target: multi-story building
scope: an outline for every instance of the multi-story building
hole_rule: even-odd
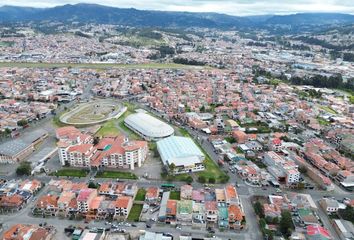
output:
[[[191,200],[190,200],[182,200],[177,202],[177,221],[178,221],[183,225],[190,225],[192,222],[193,203]]]
[[[300,180],[300,173],[298,170],[298,166],[294,161],[290,159],[286,159],[283,157],[272,151],[270,151],[265,154],[263,159],[265,164],[268,166],[268,171],[275,177],[277,181],[286,183],[286,184],[290,185],[298,183]]]
[[[96,147],[97,148],[97,152],[93,158],[91,165],[98,167],[104,167],[125,168],[133,170],[137,167],[141,167],[147,156],[148,150],[148,146],[146,141],[129,141],[129,139],[123,136],[113,138],[103,138]]]
[[[211,227],[215,227],[218,221],[218,211],[217,202],[215,201],[206,201],[205,204],[206,216],[207,226]]]
[[[228,214],[229,228],[232,229],[241,229],[242,227],[242,222],[244,218],[244,214],[239,206],[235,204],[230,204],[228,208]]]
[[[82,189],[79,193],[77,199],[77,203],[79,211],[84,215],[89,211],[90,204],[93,198],[94,199],[97,195],[97,190],[95,189],[85,188],[87,189]]]
[[[225,199],[228,206],[231,204],[233,204],[240,205],[240,201],[236,190],[235,186],[231,185],[233,184],[228,184],[225,188]]]
[[[78,167],[90,167],[91,159],[96,151],[96,150],[92,144],[82,144],[78,145],[70,146],[67,150],[68,156],[68,162],[69,162],[71,166]]]
[[[37,203],[35,207],[34,212],[35,213],[38,215],[52,216],[56,216],[57,215],[58,207],[58,197],[55,195],[45,195],[38,199]]]
[[[78,167],[93,167],[98,168],[103,167],[120,168],[124,168],[133,170],[137,167],[141,167],[147,157],[148,149],[147,141],[129,141],[129,139],[123,136],[119,136],[114,138],[103,138],[95,147],[93,144],[93,139],[90,135],[82,133],[75,128],[65,127],[57,130],[57,137],[61,140],[57,143],[58,147],[59,158],[62,165],[68,165]]]
[[[58,208],[58,216],[67,217],[69,213],[71,205],[72,205],[73,201],[76,202],[76,194],[73,192],[69,191],[65,191],[61,193],[57,202]]]
[[[115,202],[115,210],[114,219],[116,219],[125,220],[128,216],[133,204],[133,200],[132,197],[124,196],[120,196],[122,197],[118,197],[118,198]]]

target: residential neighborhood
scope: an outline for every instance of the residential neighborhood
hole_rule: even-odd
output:
[[[228,239],[354,240],[354,106],[353,23],[351,14],[317,16],[314,12],[309,23],[307,13],[271,15],[239,16],[201,12],[175,11],[154,11],[80,3],[39,9],[0,5],[0,240],[114,240],[121,239],[160,240]],[[38,10],[38,16],[30,21],[18,21],[21,10],[28,19]],[[58,9],[71,16],[63,21],[55,13]],[[131,16],[134,10],[134,24],[124,24]],[[154,19],[152,26],[146,19]],[[199,1],[204,8],[206,1]],[[81,14],[91,16],[84,19]],[[182,20],[185,27],[179,27]]]

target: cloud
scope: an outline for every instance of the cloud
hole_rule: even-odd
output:
[[[216,12],[242,16],[247,15],[274,14],[284,14],[300,12],[331,12],[354,13],[354,7],[353,0],[140,0],[136,1],[128,0],[34,0],[30,1],[26,0],[2,0],[0,4],[5,5],[30,6],[33,7],[50,7],[67,4],[86,3],[93,3],[124,8],[128,8],[133,7],[139,9],[177,11],[204,12]]]

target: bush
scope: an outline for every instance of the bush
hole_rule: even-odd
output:
[[[25,119],[21,119],[23,120],[19,120],[17,123],[17,125],[22,127],[27,125],[28,123],[29,122]]]
[[[202,183],[206,183],[206,179],[205,176],[202,175],[198,177],[198,182]]]
[[[229,175],[222,175],[222,177],[221,175],[219,179],[220,183],[227,183],[229,181],[230,177]]]
[[[90,181],[88,185],[88,188],[97,189],[99,188],[99,184],[94,182]]]
[[[256,202],[255,202],[253,207],[254,207],[255,212],[260,218],[264,218],[264,211],[262,206],[260,202],[258,201]]]
[[[21,162],[17,169],[16,170],[16,174],[20,176],[27,175],[27,176],[31,175],[32,167],[31,169],[31,164],[28,162]]]
[[[193,178],[190,176],[188,176],[185,181],[189,184],[191,184],[193,182]]]
[[[215,184],[216,181],[214,177],[210,177],[209,179],[209,183],[214,184]]]

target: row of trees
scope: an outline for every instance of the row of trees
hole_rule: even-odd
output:
[[[303,77],[293,76],[288,80],[284,74],[279,75],[281,76],[277,76],[277,78],[285,82],[289,82],[295,85],[310,85],[319,88],[324,88],[341,89],[345,90],[354,91],[354,78],[350,78],[344,81],[341,74],[336,74],[329,76],[317,74],[312,76]],[[273,77],[271,72],[259,67],[257,64],[252,67],[252,71],[255,76],[255,80],[259,76],[263,76],[270,79]]]
[[[317,75],[306,77],[299,77],[295,76],[290,78],[290,80],[291,84],[298,85],[309,85],[320,88],[333,88],[340,89],[353,90],[354,92],[354,78],[351,78],[344,82],[342,77],[341,74],[337,74],[328,77],[323,75]]]
[[[182,58],[175,58],[174,57],[173,62],[177,64],[191,65],[198,66],[202,66],[206,65],[206,62],[196,60],[192,59]]]

